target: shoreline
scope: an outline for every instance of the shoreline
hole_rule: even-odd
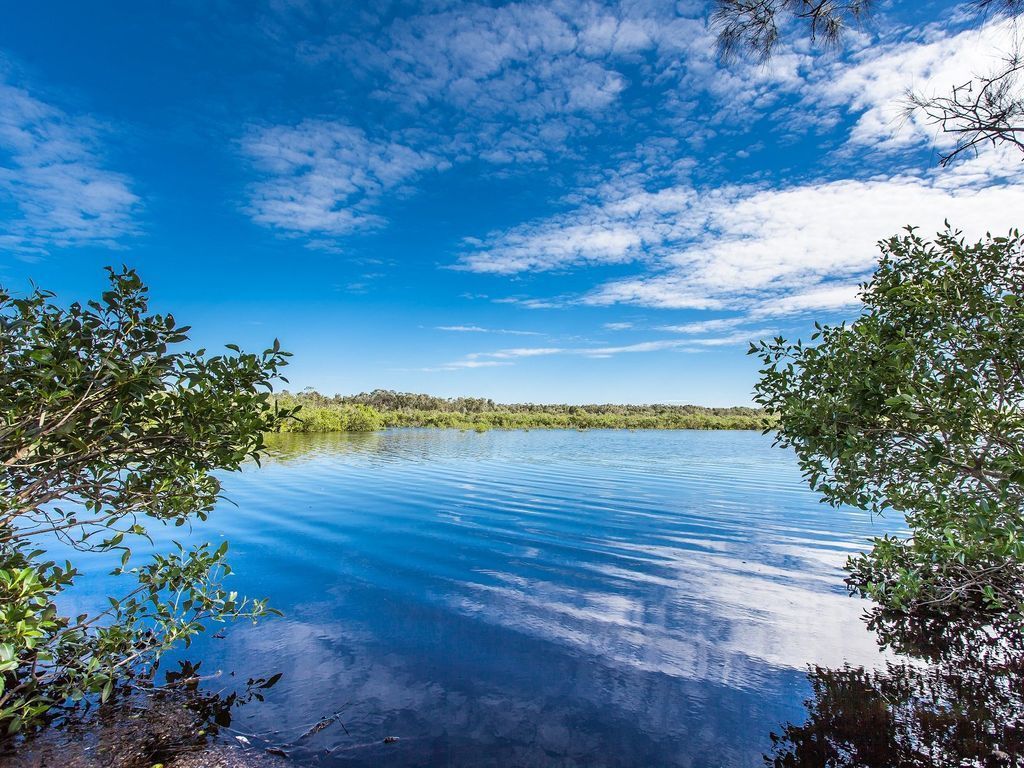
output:
[[[498,432],[560,431],[573,432],[682,432],[686,431],[701,432],[750,432],[765,433],[765,427],[723,426],[697,427],[685,426],[646,426],[630,427],[626,426],[592,427],[563,426],[559,425],[513,426],[459,426],[414,424],[412,425],[389,425],[372,430],[355,430],[347,429],[314,431],[297,429],[264,433],[268,435],[318,435],[335,434],[366,435],[395,430],[427,430],[473,432],[481,433],[493,431]]]
[[[330,433],[335,432],[369,432],[392,427],[449,428],[480,431],[493,429],[580,429],[765,430],[773,425],[774,419],[762,410],[750,407],[711,407],[691,405],[565,404],[504,404],[481,398],[440,398],[428,395],[377,390],[370,393],[347,396],[326,396],[314,391],[306,391],[296,394],[283,392],[273,396],[271,403],[275,409],[298,409],[295,417],[284,423],[282,432]]]

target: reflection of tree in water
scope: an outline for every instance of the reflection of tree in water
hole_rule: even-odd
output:
[[[333,433],[315,434],[293,433],[272,433],[265,436],[266,451],[261,461],[262,465],[284,464],[338,454],[369,454],[378,453],[383,450],[383,442],[381,433]]]
[[[301,462],[332,461],[345,457],[353,466],[361,463],[376,466],[411,462],[435,464],[439,461],[456,460],[506,460],[511,450],[515,451],[515,440],[528,432],[502,431],[498,440],[493,432],[479,434],[472,430],[425,428],[398,428],[369,433],[349,432],[317,433],[270,433],[265,436],[266,449],[261,461],[262,465],[289,464]],[[569,447],[575,454],[579,449],[579,443],[573,442]]]
[[[940,766],[1019,766],[1024,760],[1024,653],[1019,630],[981,626],[967,618],[905,617],[876,613],[869,622],[883,644],[912,658],[888,664],[885,669],[868,671],[861,667],[812,668],[809,675],[814,697],[807,702],[808,718],[802,725],[787,724],[781,734],[772,734],[773,750],[765,762],[777,768],[847,767],[879,768],[884,767],[910,768]]]
[[[163,684],[157,685],[145,678],[136,678],[123,686],[102,706],[94,706],[96,702],[68,709],[64,715],[56,717],[49,728],[3,744],[0,750],[0,764],[7,768],[37,768],[41,766],[60,766],[64,768],[145,768],[158,764],[173,763],[188,754],[197,758],[188,765],[222,765],[214,756],[221,733],[240,733],[231,727],[235,710],[249,703],[263,701],[265,693],[277,683],[281,675],[247,679],[243,688],[241,681],[229,680],[223,689],[213,691],[202,685],[204,680],[208,686],[214,679],[202,676],[201,664],[182,661],[176,670],[165,672]],[[246,763],[256,768],[273,763],[253,759]]]

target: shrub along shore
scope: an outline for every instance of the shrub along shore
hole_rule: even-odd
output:
[[[390,427],[428,427],[483,430],[490,429],[650,429],[761,430],[771,421],[764,411],[747,407],[711,408],[693,405],[631,405],[501,404],[485,398],[446,398],[381,390],[349,396],[325,396],[310,389],[297,394],[282,392],[274,400],[281,409],[301,406],[297,416],[281,425],[281,431],[318,433],[331,432],[365,432]]]

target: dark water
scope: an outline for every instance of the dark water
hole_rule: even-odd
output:
[[[855,511],[828,509],[806,490],[791,456],[757,433],[588,431],[470,432],[400,429],[371,435],[278,436],[263,467],[225,478],[226,493],[238,506],[223,505],[197,535],[231,540],[234,590],[269,597],[286,617],[228,629],[223,640],[205,637],[188,654],[205,668],[250,675],[284,674],[263,703],[238,709],[233,727],[282,743],[293,740],[314,722],[341,709],[341,718],[293,749],[295,759],[323,765],[421,766],[759,766],[782,722],[804,720],[808,664],[880,666],[884,660],[861,620],[864,604],[846,595],[840,567],[849,553],[898,524]]]

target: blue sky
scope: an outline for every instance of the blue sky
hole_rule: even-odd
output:
[[[212,348],[228,341],[259,349],[276,336],[295,354],[291,386],[349,393],[378,387],[514,401],[748,403],[756,369],[745,342],[767,334],[806,335],[814,320],[838,320],[856,314],[855,285],[871,271],[878,241],[910,223],[934,232],[946,218],[972,236],[1024,224],[1024,163],[993,149],[944,170],[935,161],[947,138],[900,111],[907,88],[936,93],[995,67],[1017,32],[999,17],[980,23],[957,14],[958,2],[881,3],[868,28],[853,32],[842,52],[818,52],[798,35],[785,38],[771,66],[717,63],[706,2],[351,3],[286,0],[263,3],[179,2],[164,3],[22,3],[8,7],[0,33],[0,281],[17,292],[35,282],[72,301],[102,291],[104,264],[134,265],[150,285],[155,306],[194,326],[196,341]]]

